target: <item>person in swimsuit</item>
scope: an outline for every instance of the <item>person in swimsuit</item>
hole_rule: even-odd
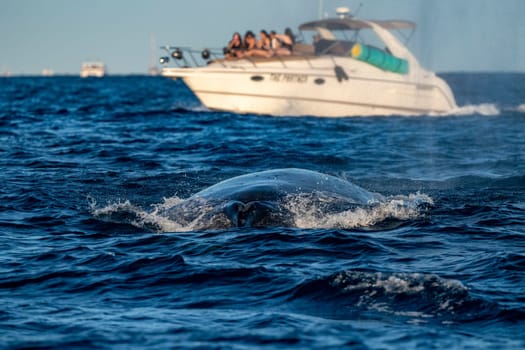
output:
[[[247,52],[248,51],[258,48],[257,47],[257,41],[255,35],[252,31],[251,32],[250,30],[246,32],[244,39],[244,46]]]
[[[267,45],[263,41],[264,39],[257,41],[255,36],[252,31],[248,31],[245,36],[245,41],[244,43],[246,51],[243,53],[242,57],[271,57],[272,54],[269,48],[270,47],[266,48],[262,45]]]
[[[272,46],[275,55],[282,56],[287,56],[291,55],[293,50],[293,46],[295,43],[295,38],[290,28],[286,28],[285,34],[278,34],[274,31],[271,32]]]
[[[250,50],[248,54],[249,56],[256,57],[264,57],[268,58],[272,56],[273,56],[273,51],[271,45],[271,40],[270,36],[265,30],[261,30],[260,33],[260,38],[261,39],[256,42],[256,46],[255,48]]]
[[[228,45],[224,50],[226,59],[227,58],[232,58],[239,57],[244,49],[244,47],[241,35],[237,32],[235,32],[231,40]]]
[[[260,33],[260,39],[258,45],[259,49],[266,50],[268,51],[271,50],[271,40],[270,36],[266,30],[261,30]]]

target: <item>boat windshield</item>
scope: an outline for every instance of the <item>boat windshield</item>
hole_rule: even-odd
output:
[[[350,19],[329,19],[305,23],[298,28],[303,32],[313,32],[312,41],[316,55],[327,55],[346,56],[356,43],[377,48],[383,51],[390,52],[384,41],[380,38],[369,24],[365,21]],[[383,28],[391,31],[407,43],[413,33],[415,26],[412,22],[404,21],[372,21],[373,23],[378,24]],[[404,34],[402,30],[411,29],[409,35]],[[308,38],[308,35],[303,34],[303,37]]]

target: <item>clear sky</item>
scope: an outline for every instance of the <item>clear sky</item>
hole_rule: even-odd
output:
[[[39,74],[44,69],[51,69],[58,73],[79,73],[81,61],[100,60],[106,63],[110,73],[146,73],[150,64],[152,37],[158,46],[167,44],[199,47],[224,47],[234,31],[258,30],[262,29],[282,31],[288,26],[296,28],[300,23],[319,18],[321,2],[324,6],[323,12],[333,15],[336,7],[344,5],[356,10],[362,2],[359,17],[374,19],[405,19],[415,21],[418,27],[408,46],[426,67],[439,72],[450,71],[525,71],[525,0],[225,0],[0,0],[0,74],[8,70],[13,74]],[[161,52],[157,50],[154,55],[156,61]]]

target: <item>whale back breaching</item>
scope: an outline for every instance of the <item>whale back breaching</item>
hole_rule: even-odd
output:
[[[214,209],[206,213],[207,221],[217,226],[236,227],[261,227],[282,226],[286,227],[295,226],[294,217],[289,204],[299,198],[313,206],[325,209],[342,211],[361,206],[368,206],[383,200],[383,196],[369,192],[358,186],[337,177],[303,169],[278,169],[242,175],[220,182],[197,193],[169,210],[169,217],[174,219],[184,217],[188,220],[193,220],[186,214],[195,213],[194,208],[209,205]]]
[[[303,228],[380,228],[395,222],[418,218],[432,203],[432,199],[423,194],[400,195],[386,198],[380,194],[370,192],[346,180],[314,171],[293,168],[272,170],[247,174],[228,179],[206,188],[186,199],[175,197],[165,199],[164,203],[153,205],[153,211],[147,211],[132,204],[128,201],[110,205],[104,208],[96,209],[92,204],[92,210],[95,217],[101,220],[127,224],[157,232],[169,232],[219,230],[240,227],[280,227]]]

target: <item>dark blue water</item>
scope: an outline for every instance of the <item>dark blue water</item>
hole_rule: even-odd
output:
[[[0,348],[63,348],[332,349],[525,348],[525,75],[513,74],[445,74],[462,108],[448,116],[322,119],[314,118],[278,118],[207,111],[180,82],[148,77],[118,77],[87,81],[72,77],[0,79]],[[271,169],[294,167],[313,170],[340,177],[388,198],[388,205],[377,211],[355,210],[333,218],[297,211],[294,226],[265,228],[228,228],[197,231],[160,211],[203,189],[231,177]],[[421,197],[426,209],[400,210]]]

